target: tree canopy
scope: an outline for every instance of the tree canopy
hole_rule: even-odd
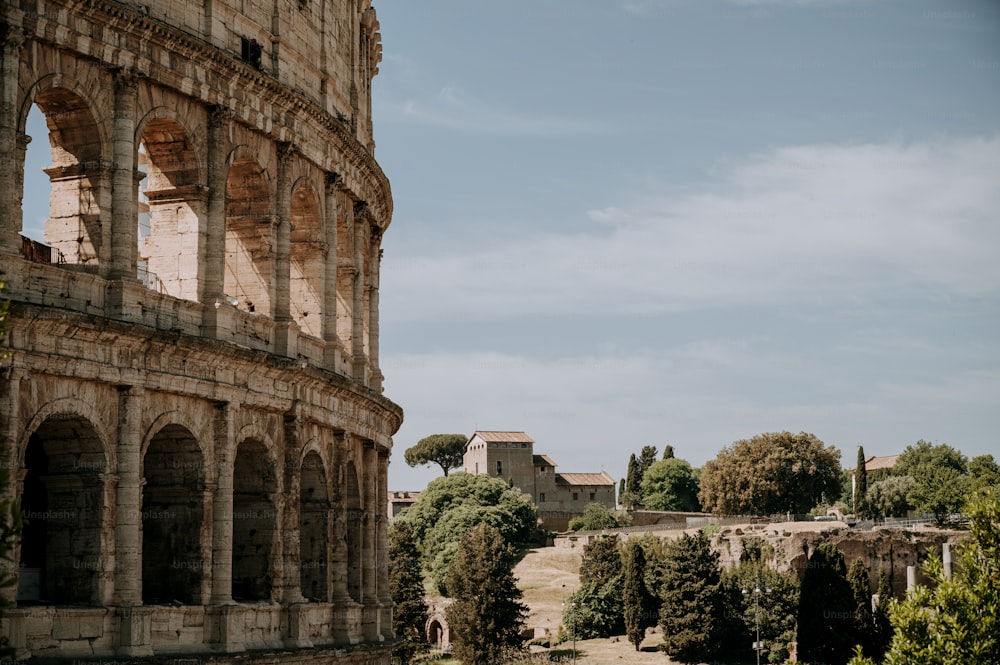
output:
[[[820,544],[810,557],[800,585],[800,597],[797,628],[798,661],[808,663],[824,663],[835,665],[846,663],[857,640],[857,635],[854,616],[855,602],[854,594],[846,576],[847,571],[843,554],[834,544],[828,541]]]
[[[914,509],[922,513],[933,513],[938,523],[943,523],[952,514],[959,512],[968,497],[969,483],[967,458],[961,452],[946,444],[935,445],[920,439],[915,445],[909,446],[899,457],[893,470],[894,474],[903,476],[908,475],[914,478],[915,484],[908,494],[908,500]]]
[[[641,482],[642,505],[651,510],[696,512],[700,510],[698,499],[699,485],[691,466],[687,461],[670,457],[653,463],[646,469]]]
[[[467,532],[461,538],[455,558],[449,567],[447,585],[455,602],[445,610],[454,645],[454,654],[466,665],[494,665],[504,662],[521,649],[520,632],[529,611],[521,600],[522,596],[513,573],[516,554],[497,529],[482,523]]]
[[[390,597],[395,604],[393,611],[393,631],[400,640],[393,649],[393,658],[403,665],[408,665],[417,654],[428,650],[428,644],[423,630],[429,617],[424,599],[423,577],[420,554],[410,526],[406,521],[398,520],[391,525],[388,536],[389,586]]]
[[[443,472],[444,476],[448,476],[450,469],[462,468],[467,438],[464,434],[434,434],[421,439],[413,446],[404,451],[404,459],[408,466],[414,467],[422,465],[435,464],[439,465]]]
[[[723,515],[764,515],[788,512],[805,514],[825,498],[838,496],[840,489],[840,452],[835,447],[826,445],[812,434],[781,432],[761,434],[750,439],[741,440],[722,450],[716,458],[707,463],[701,476],[699,498],[704,510]]]
[[[589,639],[620,634],[624,630],[623,601],[623,580],[622,559],[617,536],[598,538],[585,545],[580,570],[580,586],[565,603],[560,634],[560,639],[567,639],[574,635],[578,639]]]
[[[693,536],[687,534],[665,545],[663,552],[663,562],[660,593],[662,603],[660,607],[660,625],[663,630],[664,641],[661,648],[673,659],[682,662],[703,662],[713,660],[720,647],[720,633],[723,610],[720,587],[719,555],[712,550],[707,536],[702,531]]]
[[[571,531],[584,531],[610,529],[614,529],[629,525],[629,520],[626,514],[619,515],[602,504],[592,503],[585,507],[583,515],[571,519],[568,526]]]

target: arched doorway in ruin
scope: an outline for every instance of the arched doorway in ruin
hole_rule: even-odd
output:
[[[274,216],[270,200],[268,184],[262,167],[251,157],[241,157],[234,160],[230,168],[226,185],[226,223],[224,293],[235,300],[236,307],[245,311],[271,315],[271,282],[274,275],[273,261],[276,242]]]
[[[355,602],[362,602],[362,550],[363,528],[363,509],[357,473],[355,464],[351,461],[346,464],[345,479],[345,507],[347,515],[346,522],[346,538],[348,559],[347,573],[348,593]]]
[[[300,589],[303,596],[310,601],[327,602],[329,598],[328,558],[330,549],[328,545],[328,519],[330,504],[327,489],[326,472],[322,460],[317,452],[311,451],[304,458],[301,465],[299,519]]]
[[[277,482],[274,462],[263,442],[256,439],[246,439],[239,445],[234,463],[232,537],[232,594],[235,601],[249,601],[270,600],[273,582],[271,565],[273,542],[276,525],[276,513],[273,499],[277,491]]]
[[[143,458],[142,527],[142,599],[144,604],[199,604],[201,600],[204,553],[201,545],[204,520],[204,462],[197,441],[187,429],[179,425],[166,425],[151,438]]]
[[[23,459],[24,478],[19,505],[25,521],[19,551],[19,582],[16,596],[19,604],[80,605],[98,604],[98,578],[106,568],[101,549],[101,532],[105,510],[104,493],[108,470],[104,447],[93,424],[77,414],[56,414],[48,417],[29,436]]]
[[[303,333],[318,338],[323,336],[322,321],[326,251],[335,251],[335,248],[326,248],[321,219],[319,200],[314,190],[306,184],[301,184],[294,189],[291,199],[291,228],[290,302],[291,314]]]

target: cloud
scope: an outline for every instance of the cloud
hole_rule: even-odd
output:
[[[465,318],[574,314],[614,316],[664,313],[740,305],[867,302],[876,299],[940,295],[948,297],[996,297],[1000,292],[1000,261],[995,260],[1000,234],[995,214],[1000,207],[1000,138],[947,138],[911,143],[793,146],[717,166],[711,181],[680,195],[668,185],[633,198],[579,214],[591,222],[586,232],[554,233],[541,219],[496,243],[481,231],[440,238],[438,255],[398,255],[385,265],[386,314],[394,319]]]

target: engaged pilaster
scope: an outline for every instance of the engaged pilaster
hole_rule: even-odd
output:
[[[369,301],[368,315],[369,319],[368,332],[369,340],[368,359],[370,370],[370,387],[378,392],[382,392],[382,383],[384,378],[379,367],[379,288],[380,266],[382,256],[381,241],[382,229],[376,225],[372,225],[372,229],[370,250]]]
[[[118,475],[116,502],[115,551],[115,593],[118,605],[133,606],[142,604],[142,572],[140,538],[142,497],[141,484],[142,480],[141,439],[141,404],[143,388],[135,386],[120,388],[119,405],[119,422],[117,436],[116,454]]]
[[[213,444],[217,478],[217,486],[213,503],[212,560],[212,588],[211,603],[215,605],[232,604],[232,557],[234,468],[233,445],[233,418],[236,406],[222,402],[216,406],[216,412],[213,421]]]
[[[366,279],[364,269],[365,262],[364,241],[367,235],[365,225],[368,216],[367,206],[364,202],[360,202],[355,205],[353,242],[354,272],[352,318],[352,379],[367,386],[367,375],[368,363],[365,355],[364,340],[364,291]]]
[[[327,248],[324,265],[323,300],[323,338],[325,343],[324,354],[324,364],[327,370],[336,372],[339,359],[343,352],[343,345],[337,330],[338,250],[338,233],[337,229],[338,207],[338,192],[343,188],[343,180],[335,173],[327,173],[325,185],[325,232]]]
[[[136,202],[138,194],[135,176],[135,117],[137,84],[135,76],[127,72],[117,72],[114,78],[114,125],[112,177],[112,192],[111,267],[109,275],[112,279],[136,278],[137,234]]]
[[[389,591],[387,526],[388,518],[388,497],[387,482],[389,453],[387,449],[379,448],[377,458],[378,462],[377,473],[376,503],[377,555],[377,592],[379,607],[379,615],[380,632],[384,640],[392,640],[395,636],[392,625],[393,602]]]
[[[199,286],[199,299],[204,304],[202,330],[205,336],[219,338],[220,309],[231,307],[224,300],[225,237],[226,217],[225,195],[228,172],[225,126],[232,112],[223,106],[214,106],[208,113],[208,187],[206,211],[207,216],[204,254],[198,261],[204,264],[204,280]]]
[[[21,229],[22,215],[20,200],[22,194],[18,182],[23,181],[24,155],[17,152],[17,117],[18,86],[20,54],[25,40],[24,32],[19,28],[6,24],[0,24],[0,38],[3,42],[0,51],[0,142],[0,188],[0,253],[16,254],[20,251],[21,244],[18,235]]]

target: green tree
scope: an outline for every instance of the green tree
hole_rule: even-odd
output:
[[[956,565],[951,579],[946,578],[940,558],[932,557],[925,566],[930,585],[919,585],[902,601],[890,605],[889,612],[894,632],[890,647],[883,661],[888,665],[947,665],[970,663],[994,665],[1000,662],[1000,490],[995,488],[991,491],[975,494],[967,508],[970,519],[970,540],[959,546]],[[875,661],[856,653],[851,665],[872,665]]]
[[[970,476],[970,494],[981,491],[987,491],[991,488],[996,487],[1000,487],[1000,467],[997,463],[992,455],[986,454],[974,458],[969,461],[968,468]]]
[[[624,491],[620,493],[619,499],[620,505],[631,507],[637,504],[641,501],[641,491],[640,487],[641,477],[641,471],[639,461],[635,454],[631,454],[629,458]]]
[[[863,447],[859,445],[854,476],[854,512],[859,519],[866,519],[870,516],[867,504],[867,492],[868,488],[867,477],[866,460]]]
[[[875,650],[875,643],[876,631],[872,609],[872,597],[870,580],[868,570],[861,559],[856,559],[849,569],[847,577],[854,598],[855,608],[854,614],[855,620],[855,627],[858,643],[865,654],[873,655]]]
[[[800,598],[797,627],[798,661],[806,663],[821,663],[827,665],[842,665],[848,661],[856,641],[854,616],[855,604],[853,592],[846,578],[846,568],[843,554],[833,543],[825,542],[819,545],[810,557],[800,585]]]
[[[901,517],[911,508],[908,498],[917,483],[912,476],[905,475],[903,476],[893,476],[874,482],[868,489],[868,508],[872,517],[880,519],[887,517]]]
[[[409,466],[414,467],[422,465],[435,464],[439,465],[447,478],[451,469],[463,467],[463,459],[468,438],[462,434],[435,434],[423,438],[414,445],[404,451],[404,460]]]
[[[663,630],[664,641],[661,647],[672,659],[682,662],[695,662],[712,661],[719,647],[722,607],[718,554],[712,550],[707,536],[702,531],[693,536],[686,534],[665,546],[660,594],[662,602],[660,609],[660,625]]]
[[[750,439],[741,440],[722,450],[716,458],[707,463],[701,476],[699,499],[704,510],[721,515],[764,515],[788,512],[795,513],[806,513],[823,500],[839,496],[840,452],[832,446],[827,446],[812,434],[781,432],[761,434]]]
[[[664,448],[662,458],[664,460],[672,459],[675,458],[675,448],[671,445],[666,445]]]
[[[698,484],[691,466],[686,460],[672,458],[655,462],[645,471],[641,485],[642,503],[646,509],[654,510],[698,512],[700,508],[698,501]]]
[[[879,574],[878,592],[877,590],[878,600],[873,609],[873,633],[871,643],[871,652],[867,655],[875,661],[880,663],[884,659],[884,655],[888,649],[893,635],[889,611],[893,597],[889,579],[884,570]]]
[[[580,571],[580,587],[570,597],[564,607],[560,639],[568,639],[574,632],[578,639],[589,639],[621,634],[625,628],[622,606],[623,582],[622,559],[617,536],[597,538],[585,546]]]
[[[424,586],[420,553],[410,525],[404,521],[395,521],[389,529],[388,555],[389,565],[389,593],[395,605],[393,612],[393,630],[399,641],[393,649],[393,661],[402,665],[409,665],[417,654],[427,651],[428,646],[424,631],[428,618],[427,607],[424,600]]]
[[[646,445],[642,447],[638,458],[639,468],[639,475],[637,481],[640,486],[645,473],[649,468],[657,459],[658,452],[655,446]]]
[[[626,543],[623,556],[623,602],[625,631],[629,640],[638,652],[645,635],[645,629],[649,626],[655,625],[654,617],[655,606],[646,584],[646,559],[643,544],[637,539],[632,538]]]
[[[433,480],[420,495],[419,499],[398,518],[410,523],[415,538],[421,543],[425,566],[430,570],[440,591],[447,594],[446,578],[449,565],[457,550],[457,544],[464,533],[480,523],[490,524],[499,531],[504,539],[516,548],[529,543],[537,522],[537,510],[530,498],[501,479],[484,475],[469,474],[460,472]]]
[[[602,504],[592,503],[585,507],[583,515],[571,519],[568,526],[571,531],[583,531],[621,528],[628,525],[628,519],[626,515],[619,515]]]
[[[466,665],[492,665],[505,662],[520,651],[522,643],[520,635],[528,610],[521,600],[522,596],[513,573],[516,554],[497,529],[485,524],[476,527],[464,534],[460,542],[457,554],[449,569],[447,585],[455,601],[446,611],[456,657]]]
[[[956,449],[946,444],[935,445],[920,439],[915,445],[909,446],[899,457],[894,468],[894,474],[912,476],[916,482],[907,499],[916,510],[922,513],[932,513],[939,524],[943,524],[951,514],[958,512],[967,499],[969,487],[967,458]]]

